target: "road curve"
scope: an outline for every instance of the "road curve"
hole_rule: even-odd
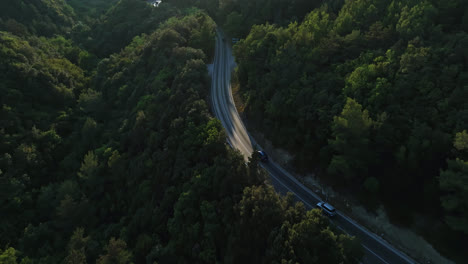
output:
[[[239,150],[247,160],[253,151],[252,143],[234,104],[230,87],[231,72],[235,64],[230,48],[223,40],[222,33],[218,30],[218,36],[216,41],[214,62],[212,74],[211,94],[212,108],[216,116],[221,122],[227,133],[229,144]]]
[[[243,155],[246,160],[250,157],[256,144],[253,138],[250,137],[235,107],[230,84],[232,71],[235,66],[235,64],[231,49],[222,32],[218,29],[217,33],[215,53],[213,68],[211,74],[212,78],[211,91],[211,102],[213,111],[215,115],[221,122],[227,133],[227,141],[234,148],[238,149]],[[337,227],[350,235],[358,237],[362,243],[365,251],[365,255],[362,262],[372,264],[384,264],[417,263],[389,244],[384,240],[371,232],[367,230],[348,217],[339,212],[338,215],[331,220]],[[321,198],[299,182],[290,174],[273,161],[269,162],[261,165],[267,170],[271,177],[271,181],[276,190],[281,193],[291,192],[294,193],[297,200],[303,202],[308,209],[314,208],[315,205]]]

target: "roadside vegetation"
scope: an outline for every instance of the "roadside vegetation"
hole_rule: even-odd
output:
[[[226,146],[224,132],[220,122],[211,116],[208,106],[210,83],[206,65],[213,53],[215,23],[207,14],[195,8],[182,8],[166,2],[155,8],[140,0],[96,1],[86,7],[85,2],[55,0],[41,1],[17,0],[13,9],[0,8],[0,165],[0,263],[7,263],[262,263],[359,263],[363,252],[358,240],[336,231],[318,210],[307,211],[290,196],[280,197],[266,182],[254,158],[246,166],[243,157]]]

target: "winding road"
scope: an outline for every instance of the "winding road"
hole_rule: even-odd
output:
[[[236,109],[232,95],[230,83],[231,79],[231,73],[235,66],[235,62],[232,53],[230,45],[224,39],[223,33],[218,30],[217,35],[214,62],[211,71],[212,80],[211,89],[212,108],[215,115],[221,122],[227,133],[227,140],[230,145],[241,152],[246,160],[252,155],[254,145],[259,147],[248,133]],[[359,238],[365,250],[365,255],[361,263],[378,264],[383,264],[416,263],[416,262],[378,236],[364,228],[348,217],[339,212],[332,220],[332,221],[338,228],[348,234]],[[270,159],[268,163],[261,164],[270,175],[272,183],[276,190],[283,194],[290,192],[294,193],[297,200],[303,202],[308,209],[314,208],[314,205],[321,200],[319,196],[310,190],[298,181],[290,174]]]

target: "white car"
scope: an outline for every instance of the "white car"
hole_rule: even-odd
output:
[[[321,210],[327,215],[331,217],[336,215],[336,209],[331,205],[327,203],[322,201],[322,202],[317,203],[317,208],[323,209]]]

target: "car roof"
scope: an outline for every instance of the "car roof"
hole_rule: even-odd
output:
[[[258,151],[258,153],[262,155],[266,155],[267,154],[263,151]]]
[[[334,211],[335,209],[333,206],[327,203],[323,203],[322,206],[331,211]]]

